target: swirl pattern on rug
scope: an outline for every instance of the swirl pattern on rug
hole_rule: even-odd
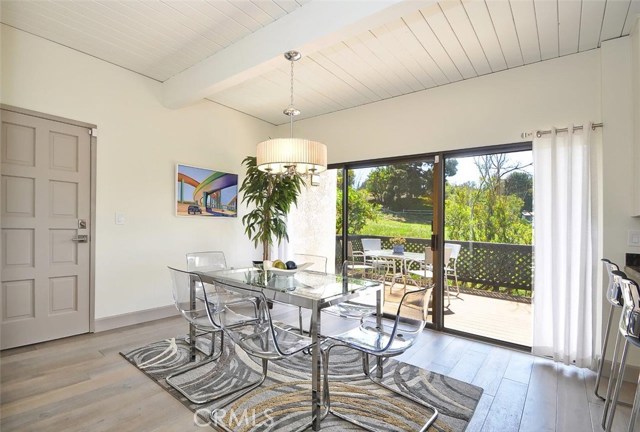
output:
[[[121,354],[200,417],[200,424],[208,424],[216,429],[223,428],[239,432],[278,431],[295,430],[309,423],[311,418],[311,356],[299,353],[284,360],[269,362],[268,376],[261,386],[230,404],[228,397],[203,405],[192,404],[164,381],[165,376],[189,365],[189,346],[182,337],[159,341]],[[418,431],[432,413],[430,409],[393,393],[364,376],[360,352],[344,347],[336,347],[331,353],[329,374],[332,408],[338,414],[345,415],[374,430],[397,431]],[[384,363],[384,377],[381,382],[394,389],[435,406],[440,413],[434,425],[429,428],[429,432],[463,432],[470,420],[482,394],[482,388],[392,359],[386,359]],[[217,395],[231,388],[238,388],[260,379],[262,368],[261,361],[236,348],[225,338],[224,351],[217,361],[207,363],[173,379],[183,390],[199,399]],[[332,415],[322,420],[322,430],[330,432],[364,430]],[[202,352],[208,352],[210,345],[208,338],[200,337],[197,343]],[[206,357],[198,351],[197,362]],[[216,350],[220,346],[218,337],[216,341]],[[214,410],[214,420],[208,417]]]

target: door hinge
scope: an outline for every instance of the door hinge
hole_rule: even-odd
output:
[[[99,136],[98,135],[98,131],[97,128],[93,128],[89,129],[89,135],[95,137]]]

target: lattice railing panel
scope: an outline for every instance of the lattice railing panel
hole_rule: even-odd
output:
[[[459,281],[482,285],[496,289],[499,287],[532,291],[533,261],[532,245],[521,245],[496,243],[449,241],[447,243],[461,244],[461,250],[457,263],[457,272]],[[365,235],[367,236],[349,236],[355,251],[362,251],[361,238],[381,238],[383,249],[391,249],[390,237]],[[423,253],[425,247],[430,245],[430,240],[406,238],[405,251]],[[342,262],[340,240],[338,236],[336,244],[336,264]]]

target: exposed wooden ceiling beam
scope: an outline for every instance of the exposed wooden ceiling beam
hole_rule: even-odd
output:
[[[434,4],[437,0],[384,0],[366,1],[362,0],[336,1],[315,0],[255,32],[188,69],[174,76],[163,83],[163,104],[171,108],[179,108],[190,104],[270,70],[283,61],[282,54],[291,49],[299,50],[305,55],[345,39],[352,35],[375,27],[409,12]]]

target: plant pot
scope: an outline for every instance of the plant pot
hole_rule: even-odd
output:
[[[400,254],[398,255],[404,254],[404,245],[393,245],[393,254]]]

